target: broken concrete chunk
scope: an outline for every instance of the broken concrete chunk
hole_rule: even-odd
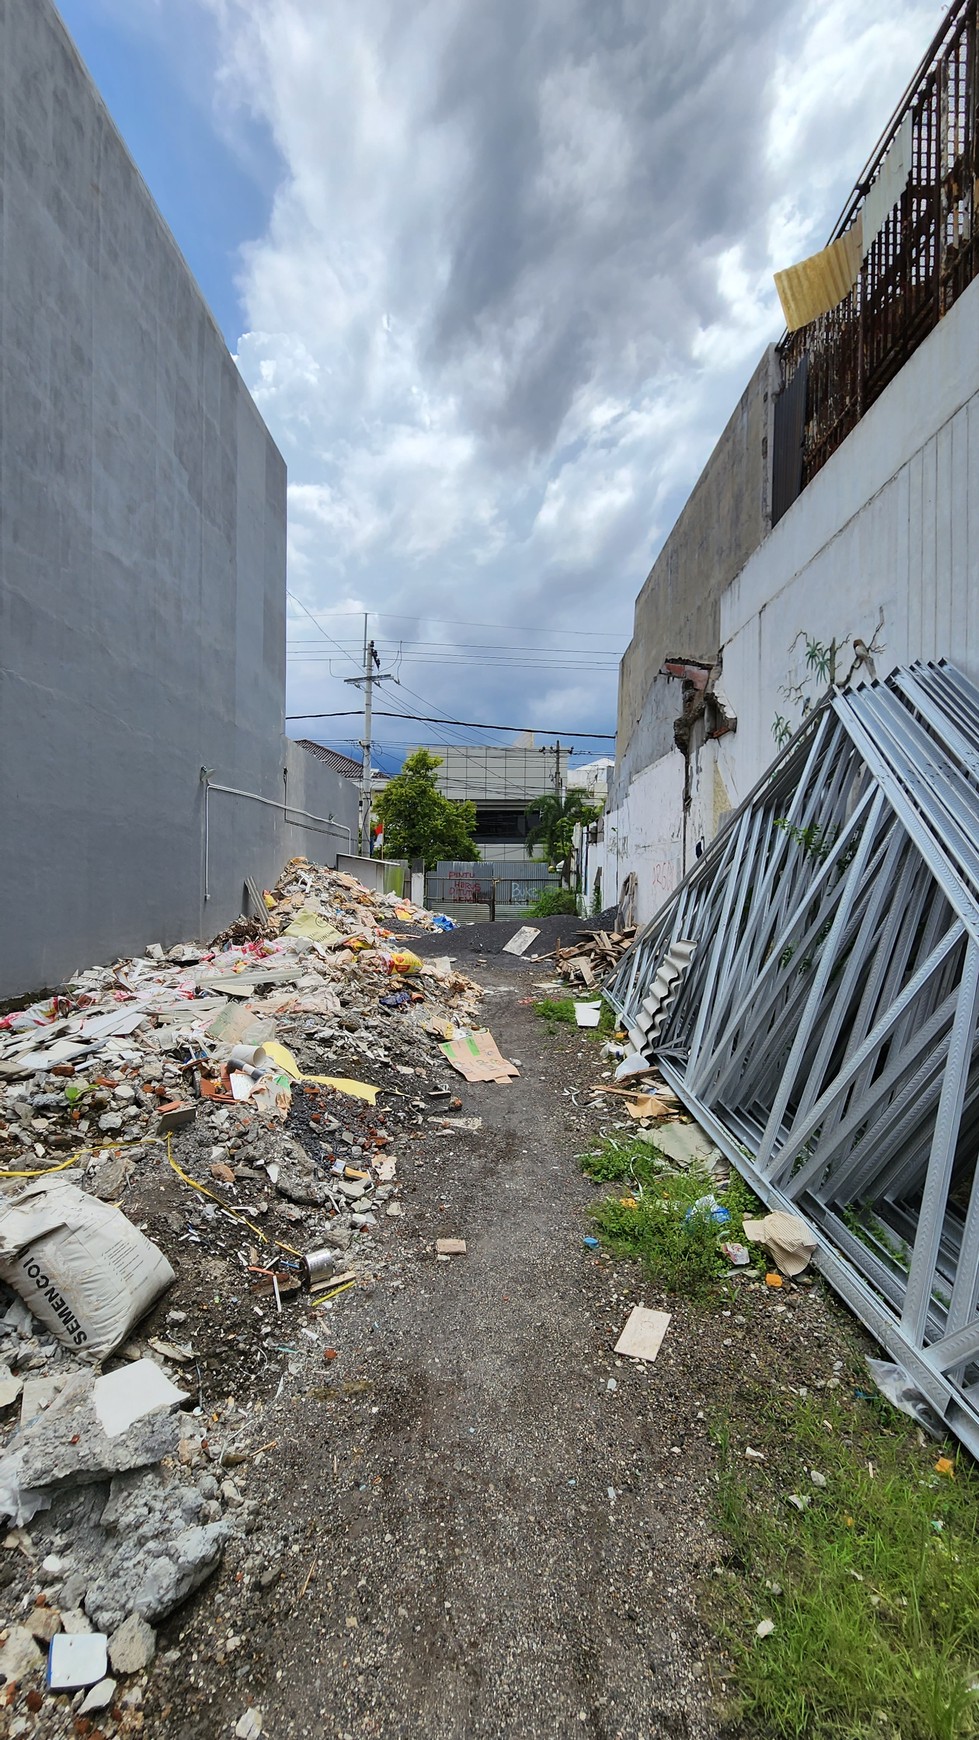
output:
[[[93,1686],[86,1696],[79,1709],[78,1714],[82,1716],[105,1709],[111,1704],[115,1695],[117,1684],[116,1680],[111,1678],[104,1678]]]
[[[36,1606],[27,1618],[26,1627],[35,1639],[44,1644],[50,1643],[55,1635],[62,1629],[61,1615],[57,1608],[44,1605]]]
[[[131,1674],[139,1672],[150,1664],[156,1652],[156,1632],[138,1613],[132,1613],[110,1637],[108,1648],[109,1659],[114,1670],[121,1674]]]
[[[450,1256],[467,1254],[467,1245],[465,1240],[452,1238],[441,1238],[436,1241],[436,1255]]]
[[[0,1672],[5,1683],[18,1682],[28,1675],[37,1671],[43,1663],[43,1655],[30,1631],[24,1626],[12,1626],[7,1641],[0,1652]]]
[[[258,1740],[263,1731],[263,1714],[258,1708],[249,1707],[236,1724],[235,1732],[236,1740]]]

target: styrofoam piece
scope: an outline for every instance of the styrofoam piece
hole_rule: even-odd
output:
[[[187,1393],[177,1388],[158,1364],[150,1358],[143,1358],[114,1372],[100,1376],[95,1382],[93,1396],[95,1411],[107,1436],[113,1438],[123,1433],[138,1419],[159,1409],[172,1409],[187,1399]]]
[[[47,1685],[53,1690],[69,1690],[95,1685],[106,1677],[108,1664],[108,1640],[106,1634],[95,1632],[73,1634],[57,1633],[51,1641],[47,1672]]]
[[[579,1028],[597,1028],[600,1022],[601,1010],[601,1002],[581,1002],[575,1001],[574,1006],[576,1022]]]

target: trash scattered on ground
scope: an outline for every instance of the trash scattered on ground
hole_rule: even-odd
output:
[[[776,1210],[760,1219],[745,1219],[743,1225],[745,1236],[751,1241],[765,1244],[782,1274],[792,1277],[804,1271],[818,1247],[810,1229],[798,1216]]]
[[[131,1328],[175,1279],[174,1271],[162,1253],[116,1208],[80,1190],[63,1170],[26,1186],[15,1197],[0,1204],[0,1277],[10,1283],[27,1303],[33,1315],[69,1347],[82,1354],[100,1357],[119,1347]]]
[[[646,1308],[635,1305],[614,1348],[614,1353],[649,1362],[655,1362],[671,1319],[671,1314]]]
[[[47,1684],[52,1690],[73,1689],[90,1686],[105,1679],[108,1662],[108,1638],[103,1634],[92,1631],[73,1635],[61,1633],[52,1638],[48,1659]]]
[[[9,1517],[8,1594],[32,1618],[9,1629],[0,1657],[4,1677],[79,1689],[75,1707],[94,1714],[115,1704],[119,1676],[142,1673],[157,1650],[154,1628],[216,1570],[229,1543],[255,1528],[260,1499],[247,1496],[247,1463],[260,1453],[247,1425],[287,1365],[292,1374],[328,1357],[332,1316],[394,1256],[402,1208],[399,1155],[433,1126],[433,1105],[464,1111],[440,1047],[476,1030],[481,991],[445,958],[421,960],[405,941],[452,925],[397,897],[375,894],[350,878],[297,858],[262,902],[265,914],[238,921],[212,944],[151,945],[141,957],[81,971],[52,995],[0,1018],[0,1411],[0,1514]],[[517,1072],[480,1033],[475,1054],[503,1080]],[[263,1720],[254,1708],[240,1719],[257,1735]],[[448,1136],[479,1122],[445,1119]]]
[[[888,1361],[868,1357],[865,1362],[871,1377],[879,1390],[891,1404],[913,1419],[935,1438],[941,1436],[944,1429],[939,1416],[902,1366]]]
[[[678,1166],[685,1170],[695,1166],[712,1172],[722,1160],[720,1150],[715,1146],[695,1122],[673,1121],[656,1126],[655,1142],[659,1151]]]

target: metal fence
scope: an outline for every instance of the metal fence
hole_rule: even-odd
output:
[[[529,906],[545,888],[558,886],[558,878],[549,872],[544,864],[521,866],[506,864],[506,874],[498,874],[496,865],[473,863],[446,871],[429,872],[426,877],[426,905],[431,910],[437,910],[448,904],[485,904],[494,912],[496,906]]]
[[[775,466],[782,485],[773,494],[773,519],[777,519],[811,480],[976,275],[979,246],[976,193],[979,170],[979,80],[977,76],[977,0],[959,0],[950,9],[895,116],[858,182],[834,235],[842,236],[856,217],[892,144],[910,121],[909,179],[865,256],[854,291],[830,312],[782,340],[779,350],[784,390],[775,407]],[[800,420],[789,389],[801,369],[806,369],[804,418]]]

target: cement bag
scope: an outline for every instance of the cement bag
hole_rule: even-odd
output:
[[[85,1355],[101,1358],[120,1345],[132,1327],[176,1277],[166,1257],[118,1209],[82,1192],[62,1174],[37,1181],[0,1208],[0,1277],[16,1290],[37,1320],[53,1332],[59,1341]]]

